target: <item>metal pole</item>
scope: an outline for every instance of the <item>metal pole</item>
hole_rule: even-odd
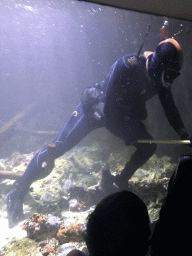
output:
[[[152,144],[150,143],[161,144],[191,144],[191,141],[189,140],[138,140],[137,143],[148,143]]]

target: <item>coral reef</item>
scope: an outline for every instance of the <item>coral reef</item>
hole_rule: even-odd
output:
[[[14,238],[12,241],[5,246],[4,250],[1,255],[4,256],[13,256],[13,255],[17,256],[21,256],[32,255],[32,248],[36,248],[34,249],[33,250],[33,255],[40,256],[39,254],[38,243],[31,239],[27,238],[20,239]]]
[[[38,245],[40,247],[39,250],[41,253],[41,255],[45,256],[52,255],[56,255],[58,244],[57,240],[54,238],[53,238],[50,240],[41,241]]]
[[[75,225],[74,226],[73,224],[68,226],[62,225],[58,231],[57,236],[59,239],[60,244],[71,242],[82,242],[83,240],[83,234],[84,234],[83,230],[81,226]]]
[[[33,157],[34,156],[34,152],[32,152],[29,154],[21,154],[18,152],[14,152],[11,157],[11,159],[0,159],[0,168],[1,170],[12,171],[17,171],[17,166],[20,171],[24,171],[29,163]]]
[[[28,220],[23,223],[22,228],[22,229],[27,231],[27,237],[36,241],[37,242],[41,242],[38,244],[42,247],[49,243],[48,241],[53,238],[58,239],[59,243],[61,244],[69,242],[75,242],[83,241],[83,239],[84,225],[80,225],[74,224],[66,225],[59,217],[50,215],[46,216],[38,213],[34,213]]]
[[[2,254],[0,255],[5,256],[24,256],[28,255],[29,256],[40,256],[57,255],[57,251],[58,245],[57,240],[53,238],[51,240],[47,240],[39,242],[39,243],[34,241],[34,240],[28,238],[18,239],[14,238],[11,242],[6,245]]]
[[[135,172],[135,173],[131,178],[129,182],[131,190],[143,199],[143,200],[147,206],[151,222],[157,220],[159,216],[159,212],[163,201],[167,193],[167,188],[169,180],[172,174],[176,167],[176,163],[171,163],[171,159],[166,156],[159,158],[154,154],[148,161],[148,162]]]
[[[27,231],[27,237],[36,241],[40,241],[55,237],[59,229],[62,222],[61,221],[59,217],[53,216],[47,218],[46,216],[38,213],[34,213],[32,217],[29,220],[25,221],[22,227],[22,229]]]
[[[103,149],[97,144],[89,147],[81,146],[76,147],[55,161],[55,167],[49,176],[43,179],[33,183],[31,188],[30,195],[26,197],[24,204],[24,212],[27,212],[26,219],[23,223],[22,228],[27,231],[28,239],[36,241],[35,248],[36,252],[31,255],[54,255],[60,252],[61,243],[65,243],[62,246],[69,242],[81,242],[74,248],[81,248],[83,239],[83,233],[86,228],[87,217],[94,209],[94,205],[102,199],[102,194],[98,186],[100,179],[101,170],[107,166],[110,171],[113,175],[119,174],[130,156],[130,152],[127,152],[127,148],[118,149],[102,156]],[[153,155],[148,162],[136,171],[129,181],[129,188],[145,201],[147,206],[151,222],[157,220],[162,202],[167,192],[167,187],[168,183],[176,164],[171,162],[170,157],[163,157],[159,158],[157,155]],[[15,165],[13,171],[18,172],[24,170],[32,157],[33,153],[23,157],[19,154],[15,154],[12,160],[2,159],[0,161],[2,169],[8,170],[7,166]],[[7,179],[1,181],[0,192],[0,207],[1,205],[0,217],[6,219],[6,207],[5,203],[6,195],[14,186],[14,181]],[[19,250],[18,254],[14,251],[15,255],[22,255]],[[5,248],[12,248],[9,243]],[[8,253],[3,255],[9,255]]]

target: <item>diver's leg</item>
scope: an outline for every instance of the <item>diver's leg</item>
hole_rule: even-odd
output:
[[[18,182],[16,189],[8,193],[7,198],[7,210],[8,214],[9,226],[12,227],[16,225],[21,218],[23,218],[23,201],[32,183],[37,180],[45,177],[50,173],[46,173],[46,169],[42,167],[42,163],[46,160],[47,147],[45,147],[37,153],[32,160],[28,166],[25,172]],[[103,126],[102,121],[98,121],[92,117],[85,115],[84,113],[82,104],[80,103],[77,108],[73,113],[69,120],[62,130],[53,142],[56,144],[56,158],[58,158],[77,144],[88,134],[95,129]]]
[[[147,162],[150,157],[155,153],[156,149],[156,144],[137,144],[139,143],[135,144],[136,148],[136,150],[134,154],[132,156],[129,162],[127,162],[124,168],[119,176],[119,181],[123,186],[127,187],[128,181],[138,168],[140,167]],[[149,138],[144,138],[147,139],[152,139],[152,137],[147,137]]]
[[[140,167],[147,162],[150,157],[155,153],[157,145],[155,144],[144,144],[137,143],[137,140],[140,139],[153,140],[152,136],[148,133],[143,123],[137,120],[131,120],[129,128],[127,128],[126,132],[122,132],[121,137],[125,142],[126,146],[127,145],[133,144],[136,148],[136,149],[135,153],[131,156],[130,161],[126,163],[126,164],[120,175],[115,176],[115,182],[120,189],[126,189],[128,185],[128,181],[138,168]]]

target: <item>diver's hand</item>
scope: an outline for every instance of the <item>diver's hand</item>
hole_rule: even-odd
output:
[[[187,146],[192,147],[192,135],[189,135],[185,129],[186,128],[181,128],[181,129],[177,131],[178,135],[180,136],[181,140],[189,140],[190,142],[190,144],[187,144]]]
[[[185,140],[189,140],[190,142],[191,143],[187,144],[187,146],[192,147],[192,135],[186,134],[180,137],[182,138],[180,139]]]

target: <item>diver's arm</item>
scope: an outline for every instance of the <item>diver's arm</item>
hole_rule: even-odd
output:
[[[182,139],[188,138],[189,135],[188,134],[186,130],[180,115],[178,110],[175,104],[171,91],[171,87],[167,88],[162,87],[161,90],[158,91],[158,93],[160,100],[165,112],[165,114],[170,124],[180,137]]]

